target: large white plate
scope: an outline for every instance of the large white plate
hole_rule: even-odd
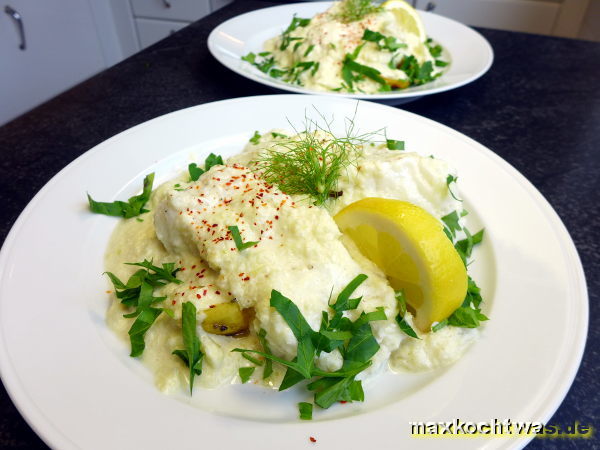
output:
[[[371,102],[359,102],[355,121],[363,131],[388,127],[388,137],[406,140],[407,149],[449,160],[458,170],[460,186],[474,228],[485,225],[486,239],[477,252],[473,270],[486,298],[485,312],[492,318],[482,329],[482,337],[457,364],[443,371],[428,374],[385,376],[367,386],[364,404],[336,405],[308,423],[297,421],[294,402],[303,397],[298,393],[279,394],[252,385],[230,386],[211,391],[197,388],[192,399],[184,392],[174,396],[163,395],[154,387],[150,373],[136,360],[128,357],[128,346],[114,337],[104,324],[108,283],[102,275],[104,249],[117,219],[88,213],[85,191],[102,200],[125,198],[139,191],[144,175],[154,170],[160,183],[193,159],[200,162],[209,151],[226,156],[238,151],[256,131],[302,123],[306,111],[313,116],[313,104],[325,117],[335,116],[334,132],[340,132],[343,117],[352,117],[358,102],[341,98],[287,95],[243,98],[202,105],[163,116],[125,131],[90,150],[60,172],[36,195],[12,228],[0,254],[0,374],[9,394],[30,425],[52,447],[64,449],[144,449],[228,447],[273,449],[305,449],[313,435],[321,448],[355,448],[358,442],[380,449],[437,447],[439,440],[410,438],[409,421],[490,420],[494,418],[545,422],[560,404],[574,377],[582,355],[587,326],[587,293],[582,267],[572,241],[555,212],[525,178],[495,154],[457,132],[422,117]],[[503,448],[523,445],[527,439],[446,439],[446,448]]]
[[[431,13],[419,11],[428,35],[441,44],[449,55],[451,63],[441,77],[426,85],[412,87],[399,91],[375,94],[321,92],[290,84],[270,77],[240,58],[251,52],[257,53],[263,51],[263,45],[266,40],[279,34],[288,26],[295,14],[299,17],[311,17],[318,13],[326,10],[333,2],[309,2],[307,3],[289,4],[257,10],[233,18],[217,26],[210,34],[208,40],[208,48],[215,58],[229,69],[247,78],[274,88],[291,92],[338,96],[361,99],[375,100],[393,104],[409,101],[422,96],[457,88],[473,81],[483,75],[491,66],[493,59],[493,51],[486,39],[474,30],[456,21]]]

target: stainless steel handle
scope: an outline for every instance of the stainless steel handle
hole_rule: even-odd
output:
[[[425,8],[425,11],[430,12],[428,11],[432,11],[436,8],[436,4],[432,2],[428,2]]]
[[[6,5],[4,10],[6,14],[8,14],[14,21],[18,29],[20,37],[20,41],[19,49],[24,50],[26,49],[26,44],[24,27],[22,18],[20,14],[13,8],[9,5]]]
[[[165,8],[171,8],[171,6],[172,6],[170,1],[168,0],[162,0],[163,4],[164,4]]]

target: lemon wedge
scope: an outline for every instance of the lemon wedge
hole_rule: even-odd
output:
[[[443,225],[434,217],[418,206],[404,201],[379,198],[366,198],[349,205],[337,214],[334,219],[341,231],[353,240],[363,255],[375,263],[387,276],[391,286],[396,290],[403,289],[408,303],[415,312],[415,324],[422,331],[429,331],[433,323],[444,320],[461,305],[466,295],[468,281],[466,269],[459,255],[443,230]]]
[[[415,9],[404,0],[388,0],[381,5],[385,10],[390,11],[394,16],[399,29],[410,35],[415,37],[409,40],[413,42],[413,51],[421,63],[427,53],[424,43],[427,38],[424,26],[419,15]]]
[[[415,35],[423,43],[426,39],[426,35],[424,26],[416,10],[404,0],[388,0],[381,5],[384,9],[393,13],[397,23],[401,29],[405,30],[405,32]]]

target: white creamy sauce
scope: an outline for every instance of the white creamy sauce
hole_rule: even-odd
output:
[[[204,173],[196,182],[189,182],[187,173],[162,185],[153,192],[149,205],[150,212],[136,218],[123,220],[114,231],[106,255],[106,269],[125,281],[137,268],[123,263],[152,260],[155,265],[174,261],[182,270],[176,274],[181,284],[171,283],[155,290],[154,295],[167,297],[160,306],[173,310],[174,318],[163,313],[146,334],[142,360],[154,372],[157,386],[165,391],[188,388],[188,369],[171,351],[183,348],[181,333],[181,304],[192,301],[198,310],[198,332],[205,355],[202,374],[195,383],[207,387],[239,381],[238,368],[250,365],[234,348],[261,349],[255,336],[259,329],[265,329],[272,353],[289,360],[295,357],[297,342],[288,325],[268,302],[273,288],[294,302],[314,330],[318,330],[322,313],[348,283],[361,273],[369,276],[352,295],[363,297],[357,309],[346,313],[353,321],[362,312],[371,312],[382,306],[389,320],[370,322],[374,335],[380,345],[371,367],[360,374],[359,378],[371,377],[390,366],[394,371],[431,369],[455,362],[478,335],[477,331],[447,327],[435,333],[422,334],[422,340],[411,339],[401,331],[393,318],[399,313],[394,293],[380,269],[360,254],[353,243],[339,232],[332,216],[346,205],[366,197],[381,197],[410,201],[438,218],[462,207],[449,193],[445,178],[452,171],[443,161],[375,146],[365,146],[355,164],[348,169],[337,186],[344,194],[324,207],[314,206],[303,198],[287,195],[263,180],[256,171],[248,167],[261,152],[274,146],[279,140],[269,132],[256,144],[249,143],[243,152]],[[253,308],[255,312],[249,336],[240,337],[210,335],[200,326],[209,307],[234,300],[243,308]],[[133,320],[122,316],[129,312],[112,293],[107,318],[109,326],[126,341]],[[341,368],[342,358],[338,351],[319,356],[317,364],[322,370],[333,371]],[[227,227],[238,226],[243,242],[258,242],[246,250],[238,251]],[[279,367],[266,384],[277,387],[281,379],[282,371]],[[253,376],[254,382],[262,382],[260,369]],[[408,312],[405,320],[412,324],[412,318]]]

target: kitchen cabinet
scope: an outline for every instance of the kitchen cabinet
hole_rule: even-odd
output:
[[[588,0],[418,0],[414,3],[420,9],[434,10],[435,13],[449,17],[468,25],[515,31],[570,37],[577,37],[582,22],[588,5]]]
[[[139,41],[140,50],[162,39],[193,22],[232,2],[234,0],[130,0],[132,13]]]
[[[0,0],[0,125],[93,75],[117,60],[119,56],[114,52],[116,39],[111,43],[109,38],[110,30],[98,30],[98,20],[103,12],[86,1],[78,0],[47,0],[43,1],[15,0]]]

